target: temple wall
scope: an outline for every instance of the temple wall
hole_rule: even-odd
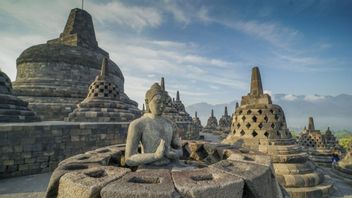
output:
[[[12,123],[0,125],[0,178],[26,175],[42,173],[51,171],[56,168],[58,163],[62,160],[73,155],[108,145],[124,143],[127,135],[128,122],[95,123],[47,122],[37,122],[35,123]]]

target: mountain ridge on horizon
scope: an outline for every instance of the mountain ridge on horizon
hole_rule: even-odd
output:
[[[335,96],[327,95],[320,95],[316,94],[312,95],[303,95],[285,94],[279,93],[281,94],[271,94],[273,103],[280,105],[284,110],[287,121],[288,128],[303,129],[307,124],[309,116],[313,117],[315,122],[316,128],[325,131],[329,127],[333,130],[338,130],[345,129],[352,130],[352,122],[351,124],[352,116],[352,95],[344,93]],[[210,104],[206,102],[200,102],[186,106],[187,112],[194,116],[194,112],[198,111],[198,116],[201,120],[204,127],[210,114],[211,109],[214,109],[214,115],[219,119],[223,115],[225,106],[228,107],[229,114],[233,114],[236,102],[241,102],[235,100],[227,103],[215,104]]]

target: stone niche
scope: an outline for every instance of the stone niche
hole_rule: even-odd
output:
[[[228,145],[217,144],[199,141],[184,141],[182,146],[184,156],[180,159],[185,163],[190,165],[194,168],[178,169],[162,167],[155,169],[137,169],[137,167],[126,167],[124,163],[124,153],[125,145],[114,145],[87,152],[68,158],[61,162],[58,167],[53,173],[48,186],[46,197],[62,197],[69,198],[80,197],[99,198],[97,197],[107,198],[118,197],[122,198],[137,197],[159,198],[163,197],[167,198],[172,197],[212,198],[219,197],[260,197],[264,198],[268,197],[275,198],[284,196],[284,192],[277,183],[272,171],[270,157],[261,153]]]
[[[93,23],[91,15],[84,10],[76,8],[71,10],[64,30],[57,39],[51,40],[44,44],[35,45],[23,51],[17,59],[17,74],[15,82],[13,82],[14,94],[25,101],[29,102],[29,107],[38,114],[42,120],[64,120],[68,113],[72,112],[76,105],[86,97],[89,84],[92,82],[99,72],[103,58],[108,58],[108,70],[107,77],[116,84],[121,97],[121,101],[137,108],[137,103],[129,99],[124,92],[124,77],[118,66],[109,58],[109,54],[98,46],[95,35]]]

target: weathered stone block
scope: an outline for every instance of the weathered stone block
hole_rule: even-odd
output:
[[[200,198],[205,197],[209,198],[222,197],[242,197],[244,182],[241,178],[233,175],[229,174],[217,169],[207,168],[201,168],[203,169],[198,169],[178,171],[173,171],[172,175],[175,186],[177,190],[183,197],[192,198]]]
[[[60,182],[60,186],[57,197],[70,198],[74,198],[78,197],[83,198],[91,198],[100,197],[100,193],[101,189],[109,183],[120,178],[131,170],[130,169],[108,166],[103,166],[101,167],[97,167],[89,169],[83,171],[68,173],[61,177]]]
[[[106,186],[101,190],[101,197],[104,198],[117,197],[121,197],[160,198],[180,197],[176,191],[173,184],[171,176],[169,170],[159,169],[161,170],[152,170],[136,172],[129,173],[120,179],[116,181],[112,182]]]

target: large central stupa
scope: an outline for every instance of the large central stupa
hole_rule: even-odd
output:
[[[103,58],[108,58],[107,72],[107,77],[116,84],[122,102],[137,107],[137,103],[129,99],[124,92],[124,77],[118,66],[109,58],[109,54],[98,46],[95,34],[92,18],[90,14],[84,10],[76,8],[71,10],[64,30],[57,39],[50,40],[46,43],[33,46],[25,50],[17,59],[17,75],[16,80],[13,84],[15,94],[21,98],[29,102],[29,107],[39,114],[42,120],[63,120],[75,107],[75,106],[87,96],[87,91],[90,84],[100,72],[100,68]]]
[[[232,144],[239,144],[271,155],[274,170],[279,183],[285,187],[292,197],[327,197],[332,185],[324,180],[324,175],[316,171],[314,164],[308,159],[308,155],[303,151],[302,147],[297,145],[286,125],[285,115],[281,107],[272,103],[270,95],[263,93],[261,78],[258,66],[252,69],[252,75],[250,93],[246,96],[242,97],[241,105],[237,108],[233,116],[231,131],[223,143]]]

